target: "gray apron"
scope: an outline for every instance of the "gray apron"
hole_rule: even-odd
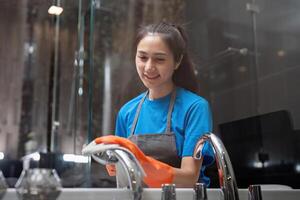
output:
[[[175,135],[171,130],[171,116],[173,109],[176,97],[176,89],[174,89],[172,93],[168,111],[167,121],[167,125],[166,129],[164,133],[140,134],[134,134],[135,129],[142,105],[145,99],[148,95],[148,90],[139,103],[135,116],[131,129],[130,135],[128,139],[135,143],[145,154],[174,167],[180,168],[181,164],[181,158],[177,155]]]

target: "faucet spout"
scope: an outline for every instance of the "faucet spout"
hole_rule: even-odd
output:
[[[117,145],[113,145],[97,144],[91,143],[85,147],[82,151],[84,155],[90,155],[97,162],[104,165],[109,164],[115,164],[116,168],[116,172],[117,186],[119,188],[127,188],[131,190],[134,200],[142,200],[142,193],[143,189],[142,185],[143,177],[146,175],[142,167],[138,161],[135,157],[130,151],[125,148],[121,147]]]
[[[118,161],[118,162],[114,163],[116,164],[116,171],[117,187],[120,188],[128,188],[132,190],[133,192],[133,199],[136,200],[141,200],[142,196],[143,187],[142,186],[143,181],[144,173],[143,169],[133,154],[126,149],[120,148],[112,151],[112,155],[110,156],[115,156]]]
[[[205,142],[209,142],[213,148],[214,154],[216,161],[218,171],[220,186],[221,190],[222,189],[224,197],[224,200],[239,200],[238,191],[238,190],[234,173],[232,165],[228,154],[222,142],[215,134],[211,133],[207,133],[202,136],[197,143],[197,144],[194,150],[193,158],[199,160],[202,158],[202,152]]]

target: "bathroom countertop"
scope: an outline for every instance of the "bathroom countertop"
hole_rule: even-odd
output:
[[[129,190],[122,189],[108,188],[63,188],[58,200],[83,200],[97,200],[95,199],[104,200],[121,200],[132,199],[131,194]],[[300,200],[300,189],[263,189],[262,194],[263,200]],[[143,196],[142,200],[161,200],[161,189],[144,189]],[[193,199],[193,189],[176,188],[176,194],[177,200],[186,200]],[[217,200],[222,200],[222,193],[220,189],[208,189],[207,191],[208,199]],[[16,200],[17,198],[16,190],[11,188],[7,190],[3,200]],[[246,189],[239,189],[239,194],[240,200],[247,200],[248,194]]]

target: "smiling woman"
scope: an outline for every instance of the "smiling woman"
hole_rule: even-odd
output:
[[[147,91],[139,95],[128,102],[120,109],[117,117],[115,134],[124,138],[103,136],[95,140],[97,144],[104,143],[116,143],[131,150],[139,160],[148,174],[151,174],[143,180],[149,187],[159,187],[165,183],[175,183],[179,187],[192,187],[198,180],[200,174],[200,181],[209,184],[209,179],[203,175],[205,167],[213,162],[213,156],[212,149],[208,146],[204,148],[203,159],[199,160],[195,160],[192,156],[195,145],[199,138],[205,133],[211,131],[211,115],[208,103],[205,99],[199,96],[195,93],[198,86],[190,59],[187,50],[187,41],[183,27],[164,22],[159,23],[149,25],[139,29],[136,42],[136,55],[135,60],[137,72]],[[112,167],[110,166],[108,171],[113,172]]]

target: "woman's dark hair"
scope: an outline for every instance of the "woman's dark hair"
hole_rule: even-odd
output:
[[[169,23],[164,22],[160,22],[156,24],[152,24],[139,28],[136,39],[135,47],[137,47],[138,43],[146,36],[150,33],[155,35],[155,33],[159,34],[166,43],[170,49],[174,56],[175,62],[180,62],[179,67],[175,71],[173,75],[173,80],[176,86],[179,86],[196,93],[198,92],[198,86],[197,79],[195,73],[193,64],[188,53],[187,42],[187,36],[184,29],[180,26]],[[180,61],[181,58],[181,63]]]

